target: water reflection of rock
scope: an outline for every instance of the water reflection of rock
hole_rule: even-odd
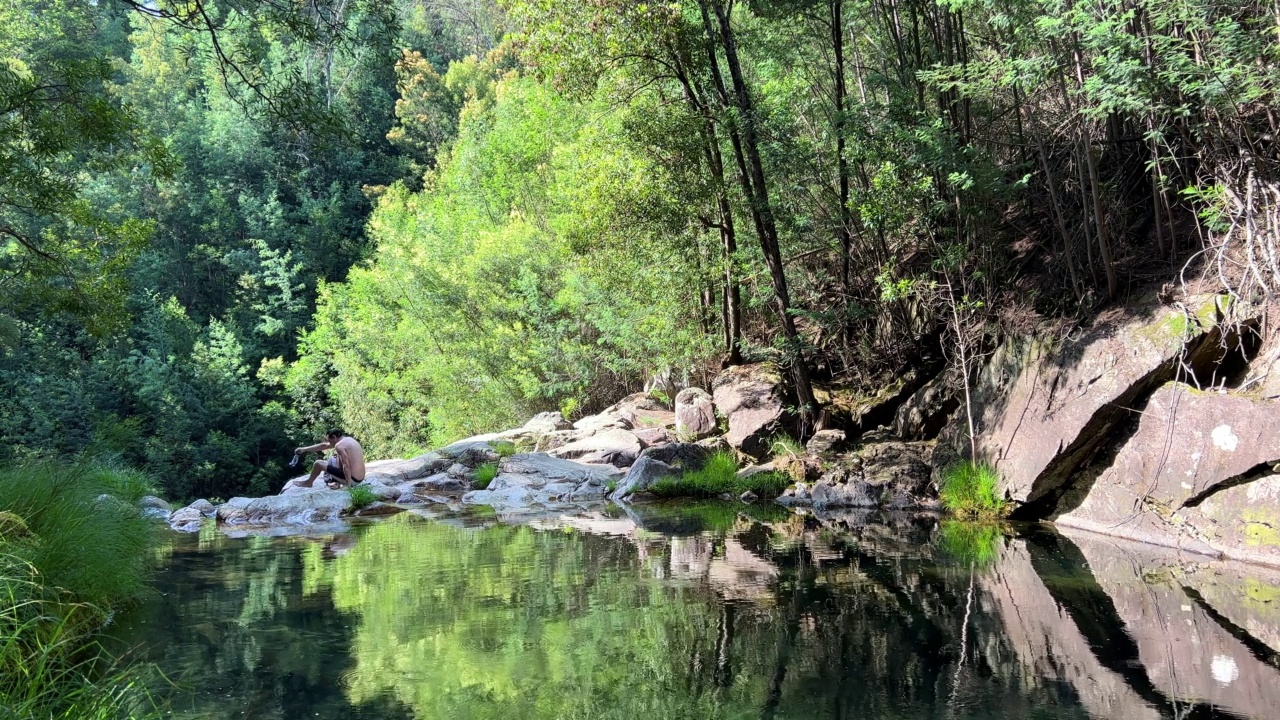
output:
[[[1275,640],[1277,611],[1249,597],[1249,586],[1275,588],[1275,576],[1267,570],[1241,567],[1218,561],[1190,562],[1153,547],[1077,532],[1069,535],[1104,592],[1111,598],[1118,616],[1137,648],[1138,659],[1154,687],[1175,702],[1203,702],[1248,717],[1280,717],[1280,677],[1274,647]]]
[[[1160,714],[1133,691],[1121,675],[1102,665],[1089,643],[1065,608],[1058,605],[1035,569],[1025,540],[1016,540],[1002,549],[994,571],[981,574],[978,583],[1000,621],[1007,641],[1026,675],[1066,683],[1075,689],[1082,704],[1093,717],[1134,719],[1159,718]]]

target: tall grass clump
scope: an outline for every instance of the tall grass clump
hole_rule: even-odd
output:
[[[371,488],[362,484],[357,484],[346,489],[351,499],[351,506],[352,510],[357,510],[369,506],[378,499]]]
[[[997,518],[1005,516],[1009,510],[1009,504],[999,493],[999,474],[990,466],[970,461],[964,461],[944,471],[939,493],[939,499],[946,508],[958,517],[967,518]]]
[[[0,470],[0,615],[0,703],[4,718],[30,719],[43,718],[145,718],[159,715],[139,682],[139,670],[118,664],[99,642],[99,632],[115,610],[139,599],[147,590],[147,558],[156,525],[143,518],[133,501],[153,490],[145,477],[128,471],[84,465],[67,466],[46,462],[20,465]]]
[[[695,498],[714,498],[724,494],[739,495],[749,490],[761,498],[774,498],[780,495],[791,482],[790,476],[775,472],[764,472],[745,477],[737,477],[738,466],[736,458],[731,452],[723,451],[711,456],[701,468],[685,472],[678,477],[660,480],[649,489],[650,494],[662,498],[688,497]]]
[[[78,601],[107,609],[126,604],[138,599],[147,589],[147,552],[156,536],[156,524],[142,516],[135,504],[137,498],[152,491],[151,485],[132,473],[99,467],[38,462],[0,469],[0,510],[21,519],[32,538],[28,541],[5,540],[7,551],[35,569],[44,587],[55,589]]]
[[[474,489],[485,490],[500,471],[497,463],[484,463],[475,467],[475,476],[472,484]]]

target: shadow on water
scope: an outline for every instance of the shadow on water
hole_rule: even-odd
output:
[[[178,718],[890,718],[1274,718],[1280,706],[1268,689],[1275,665],[1262,594],[1253,605],[1232,600],[1250,579],[1211,573],[1168,579],[1155,561],[1037,530],[1007,537],[1000,529],[939,525],[935,518],[849,513],[818,518],[735,504],[701,503],[688,506],[644,506],[525,519],[521,525],[487,518],[401,516],[345,533],[309,538],[226,538],[213,532],[177,541],[159,578],[159,597],[123,622],[122,641],[141,644],[160,670],[184,683],[178,691],[158,681]],[[1159,645],[1172,623],[1193,623],[1213,652],[1212,677],[1236,686],[1207,685],[1173,672],[1198,661],[1193,654],[1162,665],[1159,658],[1189,649]],[[1152,614],[1165,623],[1135,637],[1132,625]],[[1165,616],[1194,606],[1194,618]]]

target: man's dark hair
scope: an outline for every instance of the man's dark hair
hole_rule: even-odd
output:
[[[334,428],[327,431],[326,437],[343,437],[345,434],[343,430],[339,428]]]

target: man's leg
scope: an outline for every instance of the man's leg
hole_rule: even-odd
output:
[[[313,463],[310,474],[307,480],[302,482],[298,482],[296,486],[303,487],[312,487],[315,480],[326,469],[326,464],[324,460],[318,460]]]
[[[332,481],[326,484],[334,490],[339,488],[333,488],[331,483],[335,483],[341,488],[346,488],[350,486],[350,482],[346,475],[344,470],[338,463],[337,458],[330,458],[324,469]]]

